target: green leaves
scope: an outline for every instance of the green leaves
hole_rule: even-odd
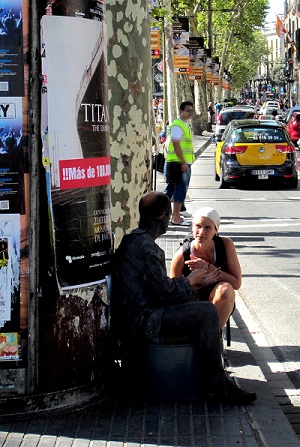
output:
[[[212,57],[219,57],[221,64],[221,71],[229,70],[237,88],[241,86],[254,75],[262,60],[266,59],[268,52],[266,41],[261,31],[269,8],[269,0],[171,0],[173,15],[184,15],[195,21],[197,35],[205,37],[205,47],[210,41],[212,48]]]

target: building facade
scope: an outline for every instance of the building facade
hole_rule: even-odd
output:
[[[283,32],[285,43],[285,56],[287,63],[287,68],[289,92],[289,98],[291,105],[294,104],[299,103],[300,99],[299,87],[300,77],[300,0],[285,0],[284,5],[284,32]]]

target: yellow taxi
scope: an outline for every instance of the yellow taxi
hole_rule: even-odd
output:
[[[297,188],[298,184],[297,158],[296,149],[283,125],[275,120],[272,121],[249,119],[243,120],[234,120],[229,123],[224,132],[220,141],[216,143],[215,158],[215,180],[219,182],[219,188],[226,188],[232,185],[237,185],[246,181],[263,183],[271,180],[285,183],[289,188]]]

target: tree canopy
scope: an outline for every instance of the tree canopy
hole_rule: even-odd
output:
[[[238,89],[254,76],[262,61],[267,58],[268,50],[267,41],[261,31],[269,8],[269,0],[172,0],[171,4],[172,16],[188,16],[196,27],[191,27],[193,35],[204,37],[205,44],[206,48],[211,48],[212,52],[212,57],[217,57],[220,62],[220,82],[225,70],[229,72],[234,84],[234,88]],[[161,6],[153,11],[153,14],[162,17],[167,14],[165,6],[167,0],[161,0]]]

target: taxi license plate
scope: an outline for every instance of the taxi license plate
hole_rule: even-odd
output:
[[[274,170],[272,169],[264,169],[259,170],[252,170],[251,173],[252,175],[263,176],[274,175]]]

